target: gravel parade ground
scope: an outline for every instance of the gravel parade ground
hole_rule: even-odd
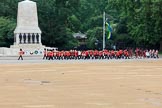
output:
[[[120,60],[67,60],[53,60],[55,61],[42,60],[42,57],[24,57],[24,61],[18,61],[16,57],[0,57],[0,108],[162,108],[162,59],[142,59]]]

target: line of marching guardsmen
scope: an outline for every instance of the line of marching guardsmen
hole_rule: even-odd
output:
[[[65,51],[52,50],[48,49],[44,49],[44,55],[43,59],[52,60],[56,59],[57,60],[61,60],[65,59],[67,60],[72,59],[76,59],[74,60],[79,59],[77,60],[82,59],[119,59],[123,58],[121,59],[139,58],[141,59],[142,58],[159,58],[158,54],[158,50],[151,49],[149,50],[145,49],[145,50],[138,48],[136,48],[133,52],[133,49],[129,48],[130,49],[120,50],[122,49],[118,50],[105,50],[107,49],[100,51],[102,50],[91,50],[79,51],[75,50]]]
[[[56,59],[57,60],[61,60],[65,59],[66,60],[73,59],[77,60],[75,59],[118,59],[122,58],[124,59],[128,59],[132,57],[132,53],[127,50],[128,49],[115,51],[113,50],[106,50],[106,49],[101,51],[97,50],[91,50],[79,51],[75,50],[65,51],[61,51],[46,49],[44,49],[44,55],[43,59],[52,60]]]

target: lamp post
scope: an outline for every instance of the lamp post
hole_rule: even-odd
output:
[[[103,14],[103,51],[105,48],[105,11]]]

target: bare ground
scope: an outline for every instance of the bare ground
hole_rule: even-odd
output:
[[[0,108],[162,108],[162,60],[141,60],[135,61],[126,61],[96,62],[60,62],[34,63],[30,63],[0,64]]]

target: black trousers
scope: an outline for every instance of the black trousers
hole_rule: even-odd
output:
[[[45,55],[44,54],[43,59],[47,59],[47,56]]]
[[[23,60],[23,59],[22,55],[20,55],[18,59],[19,61],[21,57],[21,60]]]

